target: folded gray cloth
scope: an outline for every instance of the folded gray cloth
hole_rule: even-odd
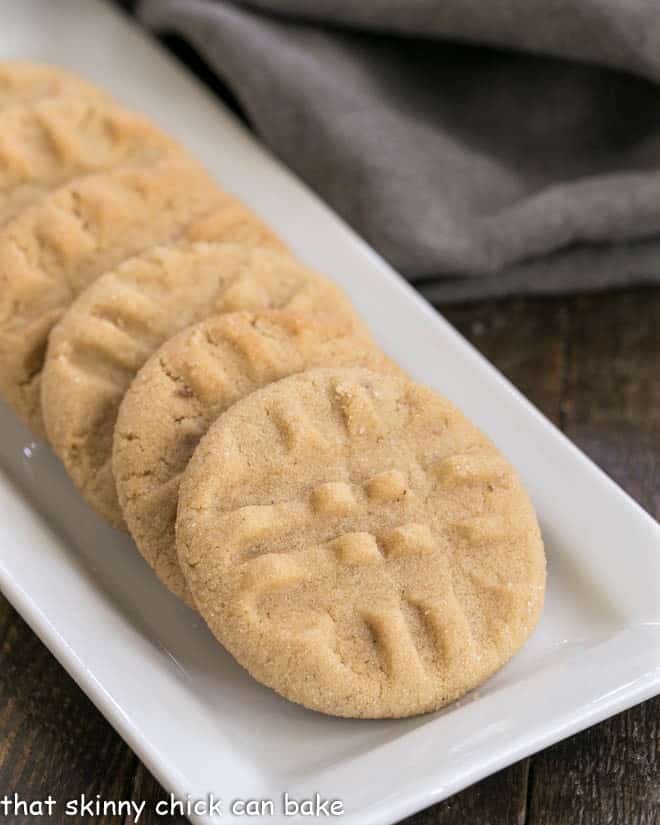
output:
[[[519,293],[551,293],[660,282],[660,86],[660,3],[656,0],[348,0],[257,0],[231,3],[224,0],[143,0],[137,12],[149,26],[181,35],[194,46],[234,92],[258,134],[277,155],[313,187],[380,252],[433,300],[444,301]]]

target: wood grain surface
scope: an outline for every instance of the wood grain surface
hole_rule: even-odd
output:
[[[660,512],[660,290],[638,290],[630,292],[543,300],[522,299],[449,307],[443,313],[556,424],[656,518]],[[152,804],[166,794],[9,605],[0,598],[0,795],[18,793],[23,799],[66,798],[100,794],[102,798],[146,800],[150,803],[140,823],[184,822],[176,818],[157,818]],[[498,773],[446,801],[405,820],[410,825],[660,825],[660,699],[655,698]],[[89,818],[65,818],[61,817],[0,816],[0,823],[90,822]],[[121,822],[116,817],[94,818],[99,825]]]

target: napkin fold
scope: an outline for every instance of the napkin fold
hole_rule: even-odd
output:
[[[660,281],[660,37],[660,3],[653,0],[429,0],[261,0],[229,2],[221,0],[141,0],[137,14],[153,29],[178,33],[196,49],[234,93],[254,129],[277,156],[303,178],[363,236],[432,300],[442,302],[519,293],[536,294],[592,290]]]

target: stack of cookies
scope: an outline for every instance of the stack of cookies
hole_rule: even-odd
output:
[[[220,188],[185,150],[145,118],[125,109],[86,81],[52,67],[10,62],[0,69],[0,393],[24,421],[48,440],[86,501],[116,528],[126,530],[164,585],[201,614],[216,637],[254,677],[293,701],[326,713],[354,717],[401,717],[437,709],[484,681],[520,648],[539,619],[545,586],[544,550],[534,511],[513,469],[491,443],[448,400],[414,383],[380,351],[345,295],[335,284],[301,264],[257,216]]]

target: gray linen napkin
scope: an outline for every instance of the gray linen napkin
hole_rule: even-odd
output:
[[[143,0],[137,10],[144,22],[158,30],[176,32],[195,47],[233,91],[259,135],[279,157],[321,194],[349,223],[432,300],[445,301],[519,293],[552,293],[660,282],[660,86],[660,4],[659,0],[264,0],[231,3],[223,0]]]

